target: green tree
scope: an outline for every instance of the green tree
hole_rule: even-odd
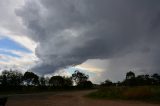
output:
[[[65,85],[65,81],[63,77],[61,76],[52,76],[49,81],[49,84],[54,87],[63,87]]]
[[[93,87],[93,86],[92,82],[88,80],[89,78],[89,76],[77,70],[72,74],[72,80],[76,83],[77,87],[82,88],[89,88]]]
[[[93,83],[91,81],[85,80],[87,81],[84,81],[78,84],[77,87],[80,88],[92,88],[93,87]]]
[[[77,85],[83,82],[88,80],[89,76],[84,74],[84,73],[81,72],[77,70],[72,74],[72,78]]]
[[[27,85],[39,85],[39,76],[32,72],[25,72],[24,76],[23,77],[23,81],[27,83]]]
[[[1,84],[4,86],[20,86],[22,83],[22,76],[23,76],[21,72],[15,71],[10,70],[10,71],[5,70],[1,72],[3,73],[2,74],[0,78],[1,78]]]
[[[160,83],[160,75],[156,73],[151,76],[152,78],[152,83],[155,85],[159,85]]]
[[[112,86],[113,85],[112,81],[108,80],[106,80],[100,84],[102,85],[100,86]]]
[[[46,81],[45,77],[41,76],[43,77],[40,77],[40,85],[42,86],[46,86]]]
[[[73,84],[72,78],[70,77],[63,77],[65,82],[64,81],[64,86],[67,87],[71,87]]]
[[[135,78],[136,80],[136,85],[151,85],[152,84],[151,79],[149,75],[139,75]]]
[[[126,73],[126,79],[130,79],[135,78],[135,73],[131,71],[130,71]]]
[[[126,78],[123,83],[128,86],[135,86],[136,84],[135,73],[131,71],[130,71],[126,73]]]

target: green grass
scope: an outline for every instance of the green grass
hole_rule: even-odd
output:
[[[131,100],[139,100],[151,102],[159,102],[160,104],[160,86],[140,86],[136,87],[103,87],[98,90],[87,95],[86,96],[91,98],[104,99],[114,99]]]

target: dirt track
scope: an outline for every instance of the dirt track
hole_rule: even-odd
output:
[[[82,96],[92,91],[77,91],[75,92],[68,92],[50,93],[33,94],[27,95],[20,95],[10,96],[9,98],[6,106],[160,106],[160,104],[150,104],[142,102],[134,101],[120,101],[104,100],[100,100],[90,99]]]

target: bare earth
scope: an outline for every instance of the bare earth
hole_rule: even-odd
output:
[[[49,93],[31,94],[18,95],[10,96],[9,97],[8,101],[6,106],[160,106],[160,104],[151,104],[143,102],[133,101],[122,101],[107,100],[103,100],[91,99],[84,97],[83,96],[92,91],[75,91],[73,92],[67,92]]]

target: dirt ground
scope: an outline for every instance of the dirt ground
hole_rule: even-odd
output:
[[[91,99],[84,97],[84,95],[93,91],[76,91],[72,92],[65,92],[49,93],[31,94],[17,95],[13,95],[15,96],[10,95],[8,100],[6,106],[160,106],[160,104],[151,104],[143,102],[135,101],[127,101],[107,100],[103,100]]]

